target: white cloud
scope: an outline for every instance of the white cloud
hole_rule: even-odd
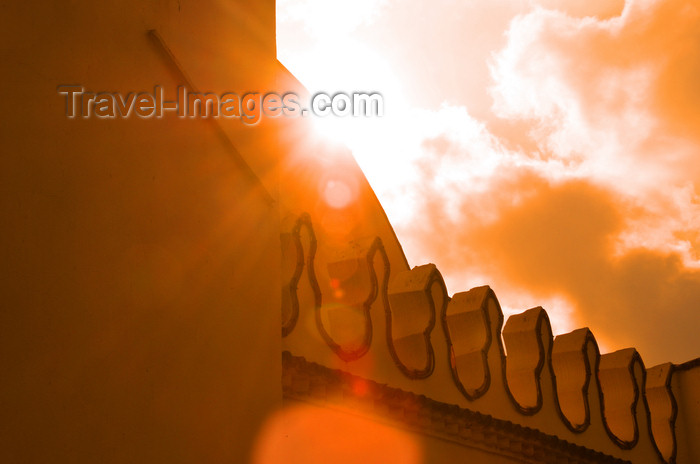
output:
[[[278,27],[290,23],[302,24],[305,31],[316,38],[327,40],[331,37],[346,35],[361,26],[371,24],[378,16],[389,0],[354,0],[350,2],[343,0],[277,0],[277,15]]]

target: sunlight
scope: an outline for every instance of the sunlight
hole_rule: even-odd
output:
[[[697,127],[695,33],[700,18],[658,0],[641,2],[557,2],[551,1],[395,3],[382,0],[362,0],[353,4],[323,0],[278,0],[278,59],[313,93],[379,92],[384,98],[384,116],[371,118],[325,116],[308,121],[320,140],[349,147],[384,209],[409,259],[435,262],[457,292],[472,280],[458,279],[459,275],[483,274],[483,282],[507,288],[501,304],[515,312],[523,303],[552,304],[550,315],[556,333],[580,324],[590,326],[602,340],[613,318],[604,308],[610,305],[649,331],[665,323],[660,296],[690,281],[699,283],[700,239],[696,231],[700,215],[695,182],[700,172],[695,156],[700,145]],[[607,275],[609,279],[593,279],[584,286],[579,264],[545,254],[536,258],[560,266],[562,272],[549,274],[544,281],[518,279],[509,269],[521,266],[521,255],[511,253],[496,259],[489,230],[505,233],[509,212],[525,215],[528,197],[547,201],[552,190],[564,186],[602,192],[585,202],[601,205],[616,221],[590,218],[596,228],[582,232],[578,248],[610,242],[585,276]],[[642,279],[668,283],[647,299],[655,317],[646,322],[634,317],[640,295],[624,283]],[[327,201],[342,203],[345,196],[342,185],[322,189]],[[551,212],[551,220],[566,225],[576,220],[566,207]],[[644,273],[630,265],[643,251],[651,267]],[[538,236],[516,247],[520,251],[543,245]],[[693,306],[692,292],[681,291],[683,304]],[[592,294],[603,295],[602,301],[591,302]],[[439,233],[440,243],[430,241]]]
[[[401,90],[401,82],[389,65],[386,60],[360,42],[350,39],[341,39],[329,43],[325,43],[294,59],[290,67],[309,90],[311,94],[322,92],[332,96],[340,92],[350,95],[354,92],[377,93],[381,94],[383,99],[384,116],[356,117],[351,115],[343,116],[313,116],[313,123],[320,136],[349,146],[356,140],[371,138],[374,142],[379,134],[372,128],[382,123],[381,119],[392,118],[401,109],[408,106]]]

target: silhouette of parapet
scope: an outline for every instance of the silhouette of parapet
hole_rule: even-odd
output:
[[[676,460],[677,464],[694,463],[700,463],[700,358],[681,364],[672,366],[670,383],[672,399],[676,406],[676,416],[674,421]],[[667,413],[661,416],[662,421],[670,418]]]
[[[593,423],[602,424],[601,408],[602,408],[600,388],[597,376],[600,355],[596,341],[589,329],[584,328],[565,334],[559,335],[554,339],[552,358],[553,369],[556,381],[556,390],[557,402],[561,412],[564,423],[572,432],[579,433],[584,431]]]
[[[698,400],[700,393],[687,393],[684,388],[700,387],[700,368],[686,368],[676,380],[677,369],[666,364],[646,371],[641,358],[633,348],[601,355],[593,335],[586,327],[554,338],[546,311],[541,306],[513,315],[505,323],[495,292],[485,285],[449,297],[439,270],[432,264],[394,271],[384,249],[383,236],[354,239],[342,244],[325,245],[321,236],[317,241],[311,217],[303,215],[283,223],[283,290],[289,297],[283,303],[284,350],[311,362],[442,404],[531,428],[568,443],[599,452],[612,459],[636,463],[692,463],[693,459],[680,460],[680,455],[694,456],[694,450],[677,446],[676,440],[693,427],[678,432],[680,420],[696,420],[700,413],[676,417],[676,400],[684,404]],[[298,312],[295,325],[290,323],[295,307]],[[363,399],[346,397],[348,404]]]
[[[493,370],[489,364],[489,350],[495,350],[495,355],[499,360],[502,355],[499,336],[503,317],[494,302],[496,298],[490,298],[493,293],[489,287],[484,286],[465,292],[455,294],[449,302],[444,320],[451,368],[454,381],[457,387],[467,399],[474,400],[484,395],[491,385],[492,375],[500,376],[500,370],[498,366]]]
[[[349,247],[334,253],[326,265],[326,274],[325,286],[330,287],[322,306],[317,309],[317,326],[325,341],[342,360],[349,361],[358,359],[368,351],[372,340],[373,332],[369,311],[378,294],[378,282],[371,262],[381,242],[376,239],[351,243]]]
[[[502,333],[508,355],[507,357],[506,376],[509,391],[516,406],[521,413],[530,415],[538,412],[543,407],[543,388],[551,394],[551,384],[546,381],[551,378],[551,352],[553,340],[552,332],[548,317],[543,308],[537,307],[509,317]]]
[[[389,311],[387,313],[387,340],[389,349],[399,369],[408,377],[414,379],[425,378],[432,374],[435,362],[433,347],[430,341],[430,334],[435,326],[438,314],[442,314],[447,303],[447,294],[445,285],[441,275],[434,264],[429,264],[398,273],[389,283],[387,291]]]
[[[598,374],[602,392],[605,423],[610,436],[623,449],[633,449],[640,439],[640,434],[650,429],[651,425],[649,420],[650,416],[646,398],[643,394],[646,374],[645,368],[640,356],[632,347],[601,356]]]
[[[299,302],[298,287],[305,268],[314,294],[314,298],[320,306],[320,294],[314,273],[314,261],[316,250],[316,240],[309,215],[303,214],[297,217],[289,215],[281,221],[281,235],[280,239],[282,260],[281,272],[282,284],[282,335],[285,336],[292,331],[297,322],[299,313]],[[305,231],[308,237],[308,244],[305,251],[302,238],[302,231]]]
[[[665,363],[648,369],[646,383],[646,395],[651,416],[653,436],[658,448],[667,463],[676,463],[676,450],[675,425],[677,414],[677,404],[671,388],[671,383],[673,371],[673,364]]]

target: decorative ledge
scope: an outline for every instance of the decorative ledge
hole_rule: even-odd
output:
[[[468,446],[486,450],[495,454],[510,456],[523,462],[553,464],[567,463],[586,464],[628,464],[632,463],[566,441],[536,430],[453,405],[440,402],[366,379],[310,362],[285,351],[283,355],[283,394],[288,398],[328,406],[345,408],[397,423],[409,429],[438,436]],[[363,385],[362,390],[355,387],[359,383]]]

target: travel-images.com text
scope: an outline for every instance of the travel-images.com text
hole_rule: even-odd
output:
[[[155,86],[153,92],[131,92],[124,95],[117,92],[97,92],[87,91],[82,85],[59,85],[57,92],[65,97],[65,113],[68,118],[127,118],[133,115],[140,118],[161,118],[167,113],[175,114],[181,118],[215,118],[240,119],[244,124],[253,125],[260,121],[262,116],[274,118],[282,116],[293,117],[312,115],[317,116],[383,116],[383,99],[380,93],[364,93],[354,92],[350,94],[339,92],[331,96],[323,92],[312,95],[309,107],[303,107],[297,94],[293,93],[278,94],[273,92],[265,93],[249,92],[242,95],[230,92],[220,94],[210,93],[190,92],[183,86],[177,87],[177,99],[165,101],[163,87]]]

